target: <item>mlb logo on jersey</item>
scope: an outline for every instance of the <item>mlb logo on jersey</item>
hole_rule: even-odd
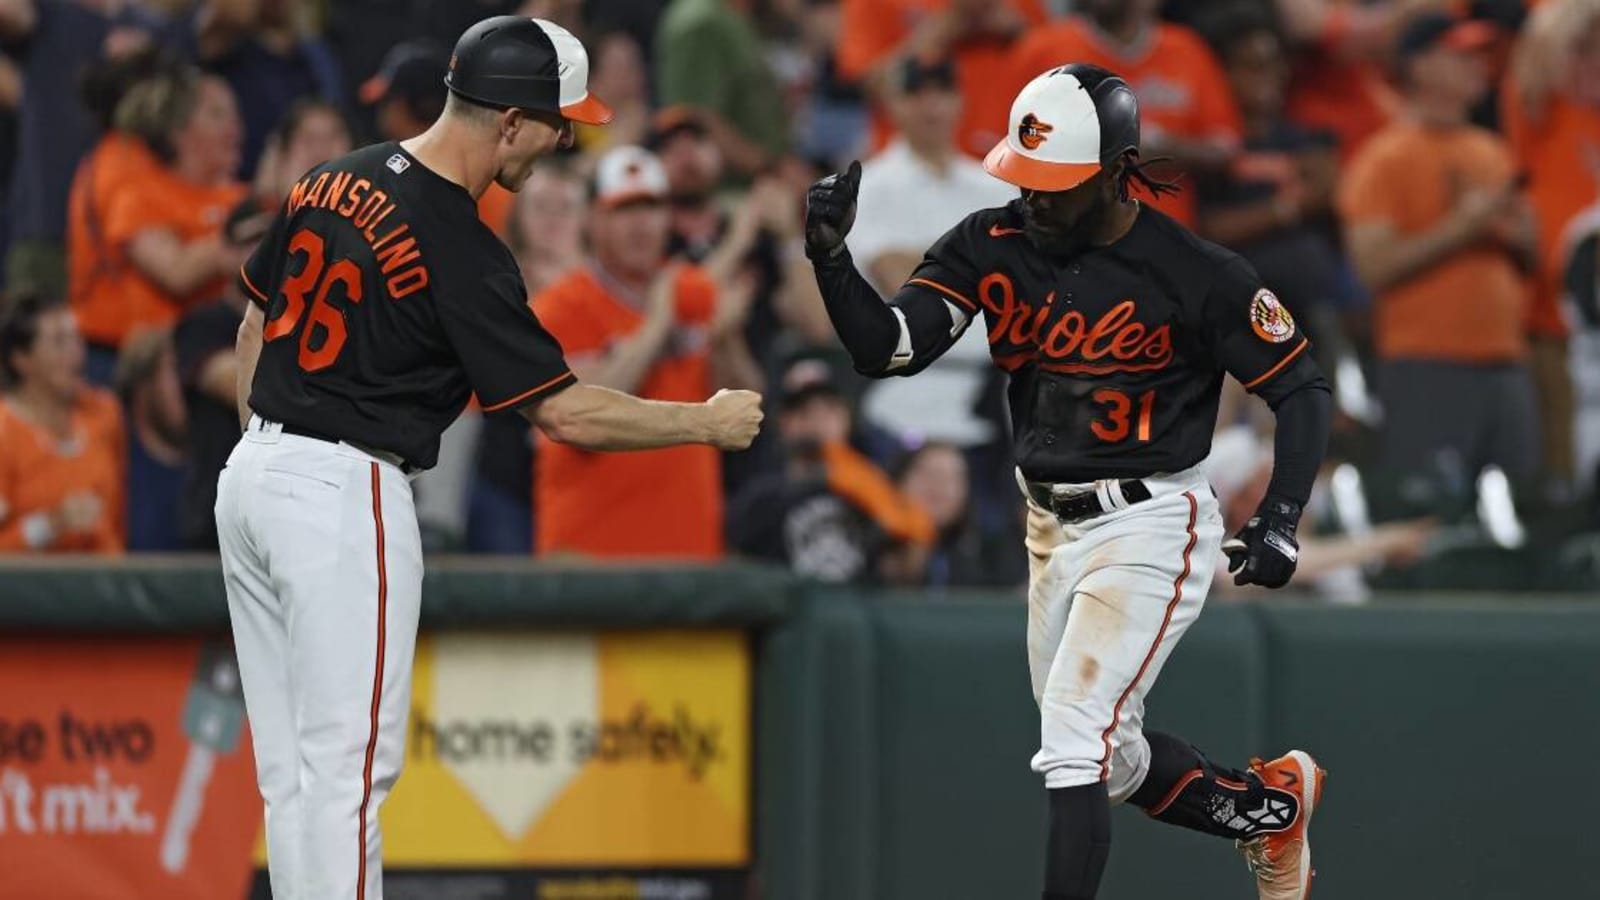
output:
[[[389,158],[386,163],[387,167],[396,174],[401,174],[409,168],[412,163],[402,155],[397,153]]]

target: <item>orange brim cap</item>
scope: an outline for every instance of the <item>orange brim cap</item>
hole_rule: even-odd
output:
[[[571,104],[563,105],[560,110],[561,114],[568,119],[576,122],[593,125],[603,125],[609,123],[613,117],[613,112],[611,108],[592,94],[588,93],[580,100]]]
[[[990,175],[1015,186],[1031,190],[1054,192],[1072,189],[1090,178],[1101,169],[1099,163],[1076,163],[1050,162],[1027,156],[1012,149],[1007,141],[1002,139],[984,159],[983,166]]]

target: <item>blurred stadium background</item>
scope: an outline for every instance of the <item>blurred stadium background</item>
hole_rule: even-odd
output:
[[[1127,76],[1144,105],[1146,157],[1163,157],[1185,191],[1160,207],[1248,257],[1306,328],[1336,388],[1338,420],[1294,585],[1272,596],[1219,586],[1150,700],[1149,720],[1229,759],[1311,748],[1332,773],[1317,831],[1318,899],[1600,897],[1587,814],[1600,795],[1582,767],[1600,737],[1600,504],[1600,206],[1600,0],[530,0],[0,0],[0,669],[0,900],[266,897],[260,819],[210,522],[216,476],[235,439],[232,343],[242,301],[230,278],[299,174],[355,145],[416,134],[442,106],[448,47],[471,22],[506,11],[553,18],[582,35],[591,53],[591,87],[619,111],[513,194],[486,194],[480,213],[518,255],[535,308],[572,354],[598,360],[651,314],[673,319],[636,390],[650,397],[703,396],[726,384],[765,388],[769,428],[749,453],[650,454],[598,461],[535,441],[520,418],[469,413],[447,434],[441,465],[415,483],[430,558],[406,773],[384,812],[390,898],[980,900],[1037,896],[1044,798],[1026,764],[1038,735],[1024,664],[1022,506],[1010,472],[1002,380],[975,334],[918,379],[876,385],[856,377],[833,338],[798,242],[805,186],[857,157],[867,162],[852,253],[883,289],[899,284],[927,245],[970,210],[1010,199],[976,162],[998,138],[1014,90],[1051,64],[1092,60]],[[1232,849],[1119,812],[1107,900],[1250,897],[1250,880]],[[1233,528],[1255,507],[1270,468],[1270,415],[1231,390],[1209,467]],[[591,180],[598,158],[631,144],[655,154],[668,186],[660,196],[618,198]],[[1451,16],[1451,37],[1420,45],[1403,37],[1425,16]],[[1398,235],[1431,246],[1397,262]]]

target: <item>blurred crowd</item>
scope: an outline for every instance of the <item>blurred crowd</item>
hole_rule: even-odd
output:
[[[1370,574],[1452,546],[1514,544],[1483,512],[1486,491],[1568,535],[1593,525],[1594,470],[1600,455],[1600,269],[1600,0],[667,0],[0,0],[0,174],[4,291],[0,322],[0,550],[108,552],[214,550],[214,481],[236,438],[233,339],[244,304],[234,277],[293,183],[305,170],[363,144],[418,134],[443,107],[450,45],[476,19],[508,11],[558,20],[586,40],[593,90],[618,112],[607,128],[579,127],[575,147],[539,169],[518,195],[491,188],[479,212],[517,254],[532,306],[584,380],[661,399],[698,400],[725,386],[764,390],[771,424],[752,451],[728,456],[698,446],[627,455],[586,454],[535,438],[518,415],[469,412],[446,435],[440,465],[416,481],[426,543],[438,551],[617,558],[761,558],[825,580],[917,586],[1011,586],[1025,581],[1024,511],[1011,466],[1003,381],[977,328],[917,379],[860,379],[836,344],[800,245],[805,187],[857,157],[866,163],[850,248],[860,268],[887,295],[909,275],[926,247],[969,212],[1014,198],[978,161],[1002,136],[1012,96],[1033,76],[1063,62],[1095,62],[1124,76],[1142,103],[1144,157],[1179,180],[1179,194],[1145,201],[1247,257],[1306,329],[1337,391],[1336,442],[1308,531],[1300,580],[1334,597],[1360,599]],[[1230,389],[1210,467],[1235,529],[1255,506],[1270,470],[1270,416],[1242,391]]]

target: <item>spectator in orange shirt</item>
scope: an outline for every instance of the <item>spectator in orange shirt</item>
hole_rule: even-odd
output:
[[[243,260],[221,240],[221,226],[229,210],[247,193],[233,178],[239,161],[240,123],[231,91],[223,80],[186,68],[140,81],[121,99],[116,114],[116,129],[79,168],[69,206],[69,296],[90,349],[89,376],[94,383],[108,383],[118,347],[136,328],[169,326],[185,308],[216,298]],[[130,137],[139,141],[155,160],[144,159],[126,143]]]
[[[1037,72],[1017,82],[1013,73],[1018,42],[1029,28],[1045,23],[1044,5],[1038,0],[842,0],[836,65],[844,79],[864,79],[869,95],[882,102],[892,83],[894,73],[902,70],[907,59],[954,60],[963,105],[957,143],[962,151],[980,160],[1005,134],[1010,106],[1018,88]],[[893,131],[890,120],[880,111],[875,120],[875,149],[887,143]]]
[[[1502,120],[1520,171],[1528,178],[1528,192],[1539,224],[1539,261],[1528,324],[1532,366],[1539,393],[1546,474],[1558,485],[1570,485],[1576,474],[1574,439],[1575,394],[1569,368],[1569,328],[1560,303],[1565,266],[1564,237],[1572,220],[1600,198],[1600,4],[1590,0],[1556,0],[1544,4],[1530,19],[1514,53],[1508,84],[1502,94]]]
[[[697,267],[668,264],[668,179],[658,159],[640,147],[626,145],[607,152],[596,164],[591,221],[592,262],[556,281],[531,301],[542,324],[559,340],[575,373],[585,382],[660,400],[698,400],[721,388],[740,388],[760,384],[760,375],[742,337],[742,311],[719,301],[714,283]],[[690,446],[632,454],[600,454],[542,440],[535,480],[536,551],[540,554],[576,553],[609,557],[666,557],[711,560],[723,555],[720,456],[710,446]],[[597,509],[631,527],[595,528]]]
[[[533,479],[536,464],[532,431],[526,419],[514,411],[484,414],[475,452],[474,467],[467,508],[466,552],[526,556],[534,542]],[[530,297],[538,297],[551,283],[584,264],[583,236],[587,214],[586,188],[579,177],[554,165],[537,166],[517,195],[506,242],[515,254]]]
[[[43,551],[117,553],[123,550],[124,470],[124,438],[122,418],[114,398],[108,392],[87,386],[82,378],[86,352],[71,310],[60,301],[35,296],[15,298],[0,325],[0,375],[4,379],[0,400],[0,551]]]
[[[1489,86],[1481,51],[1494,36],[1490,26],[1441,15],[1420,16],[1403,32],[1397,54],[1407,114],[1365,142],[1340,185],[1339,204],[1346,226],[1346,243],[1358,272],[1376,296],[1375,341],[1380,362],[1379,389],[1387,420],[1382,433],[1384,463],[1392,475],[1444,477],[1455,483],[1468,483],[1484,465],[1497,464],[1514,480],[1525,482],[1537,473],[1539,434],[1533,385],[1526,363],[1526,274],[1532,267],[1536,253],[1533,216],[1522,197],[1510,152],[1500,137],[1468,123],[1469,110]]]
[[[1080,14],[1032,31],[1015,50],[1006,91],[1011,97],[1037,75],[1066,63],[1089,63],[1109,69],[1123,78],[1138,96],[1141,119],[1141,156],[1146,159],[1169,158],[1179,170],[1197,176],[1222,170],[1236,159],[1241,143],[1241,123],[1227,79],[1207,44],[1187,27],[1158,21],[1159,0],[1084,0]],[[1191,228],[1196,224],[1194,191],[1181,191],[1154,199],[1147,193],[1140,197]]]

